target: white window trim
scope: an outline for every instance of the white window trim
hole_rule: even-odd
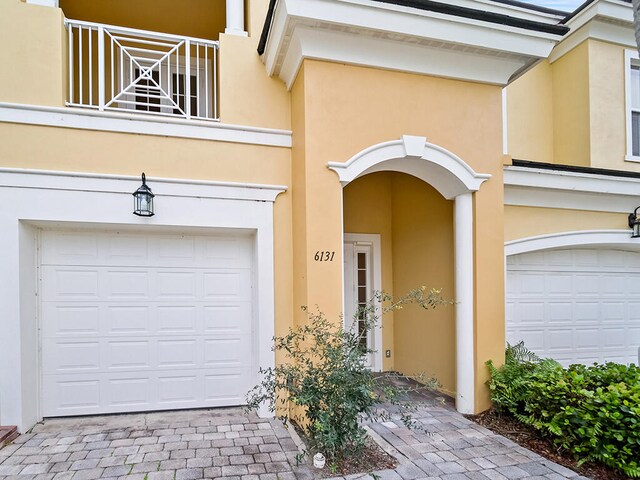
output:
[[[640,156],[633,156],[633,149],[632,119],[631,94],[631,69],[632,65],[640,65],[640,57],[637,50],[633,49],[625,49],[624,54],[625,64],[624,62],[625,74],[625,108],[626,130],[626,150],[625,161],[634,162],[640,162]]]

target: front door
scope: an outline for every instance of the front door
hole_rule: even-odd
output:
[[[367,366],[374,370],[381,370],[380,352],[381,348],[381,318],[375,327],[366,332],[365,323],[361,311],[371,301],[375,291],[380,291],[379,242],[379,235],[345,234],[344,253],[344,328],[361,334],[361,343],[363,348],[375,351],[367,355]]]

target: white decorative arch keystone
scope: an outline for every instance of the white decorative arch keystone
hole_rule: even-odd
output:
[[[489,179],[491,175],[477,173],[459,157],[444,148],[428,143],[425,137],[403,135],[401,139],[382,143],[369,147],[361,151],[344,163],[336,162],[329,162],[328,167],[337,173],[343,186],[361,176],[371,173],[382,171],[393,171],[406,173],[421,179],[435,188],[447,199],[452,199],[460,194],[478,191],[483,182]]]

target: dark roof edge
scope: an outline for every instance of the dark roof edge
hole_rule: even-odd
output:
[[[499,3],[522,8],[539,12],[551,14],[561,16],[567,16],[570,12],[550,8],[537,5],[514,0],[491,0],[492,2]]]
[[[526,20],[501,14],[452,5],[431,0],[374,0],[374,1],[408,7],[471,19],[536,31],[558,35],[563,35],[568,32],[568,28],[563,25],[551,24],[529,20]]]
[[[511,164],[515,167],[521,167],[535,169],[539,169],[562,172],[581,173],[595,175],[599,175],[615,177],[630,178],[636,178],[640,179],[640,172],[636,172],[589,167],[571,165],[555,164],[540,162],[513,159]]]
[[[498,24],[562,36],[569,31],[568,26],[557,24],[551,24],[529,20],[520,19],[506,15],[489,12],[437,2],[430,0],[372,0],[377,2],[398,5],[428,11]],[[276,0],[271,0],[263,28],[258,46],[258,54],[261,55],[264,53],[275,7]]]
[[[259,41],[257,51],[259,55],[263,55],[265,50],[269,32],[275,8],[276,0],[270,0],[265,20]]]
[[[587,0],[583,3],[572,12],[568,15],[559,23],[564,24],[565,24],[570,20],[597,0]],[[623,2],[631,4],[633,0],[620,0]]]
[[[572,12],[567,15],[560,23],[564,24],[574,17],[589,6],[589,5],[593,3],[598,0],[587,0],[579,6]]]

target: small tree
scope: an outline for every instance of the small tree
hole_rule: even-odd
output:
[[[274,338],[274,350],[284,354],[286,360],[273,368],[261,369],[262,381],[247,394],[248,408],[256,408],[264,403],[285,422],[292,419],[303,429],[311,441],[313,448],[323,453],[332,462],[359,453],[366,442],[366,431],[362,428],[361,419],[377,420],[386,416],[384,410],[376,408],[377,404],[388,402],[399,406],[403,422],[410,428],[412,424],[409,405],[400,401],[405,390],[385,382],[383,377],[373,374],[366,366],[366,356],[374,352],[362,341],[377,324],[384,313],[403,308],[407,304],[416,304],[425,309],[432,309],[450,303],[442,298],[441,290],[427,290],[423,286],[396,300],[382,292],[377,292],[365,308],[360,309],[356,314],[358,321],[354,329],[344,330],[341,323],[330,322],[321,311],[311,312],[305,307],[310,322],[289,331],[286,336]]]

